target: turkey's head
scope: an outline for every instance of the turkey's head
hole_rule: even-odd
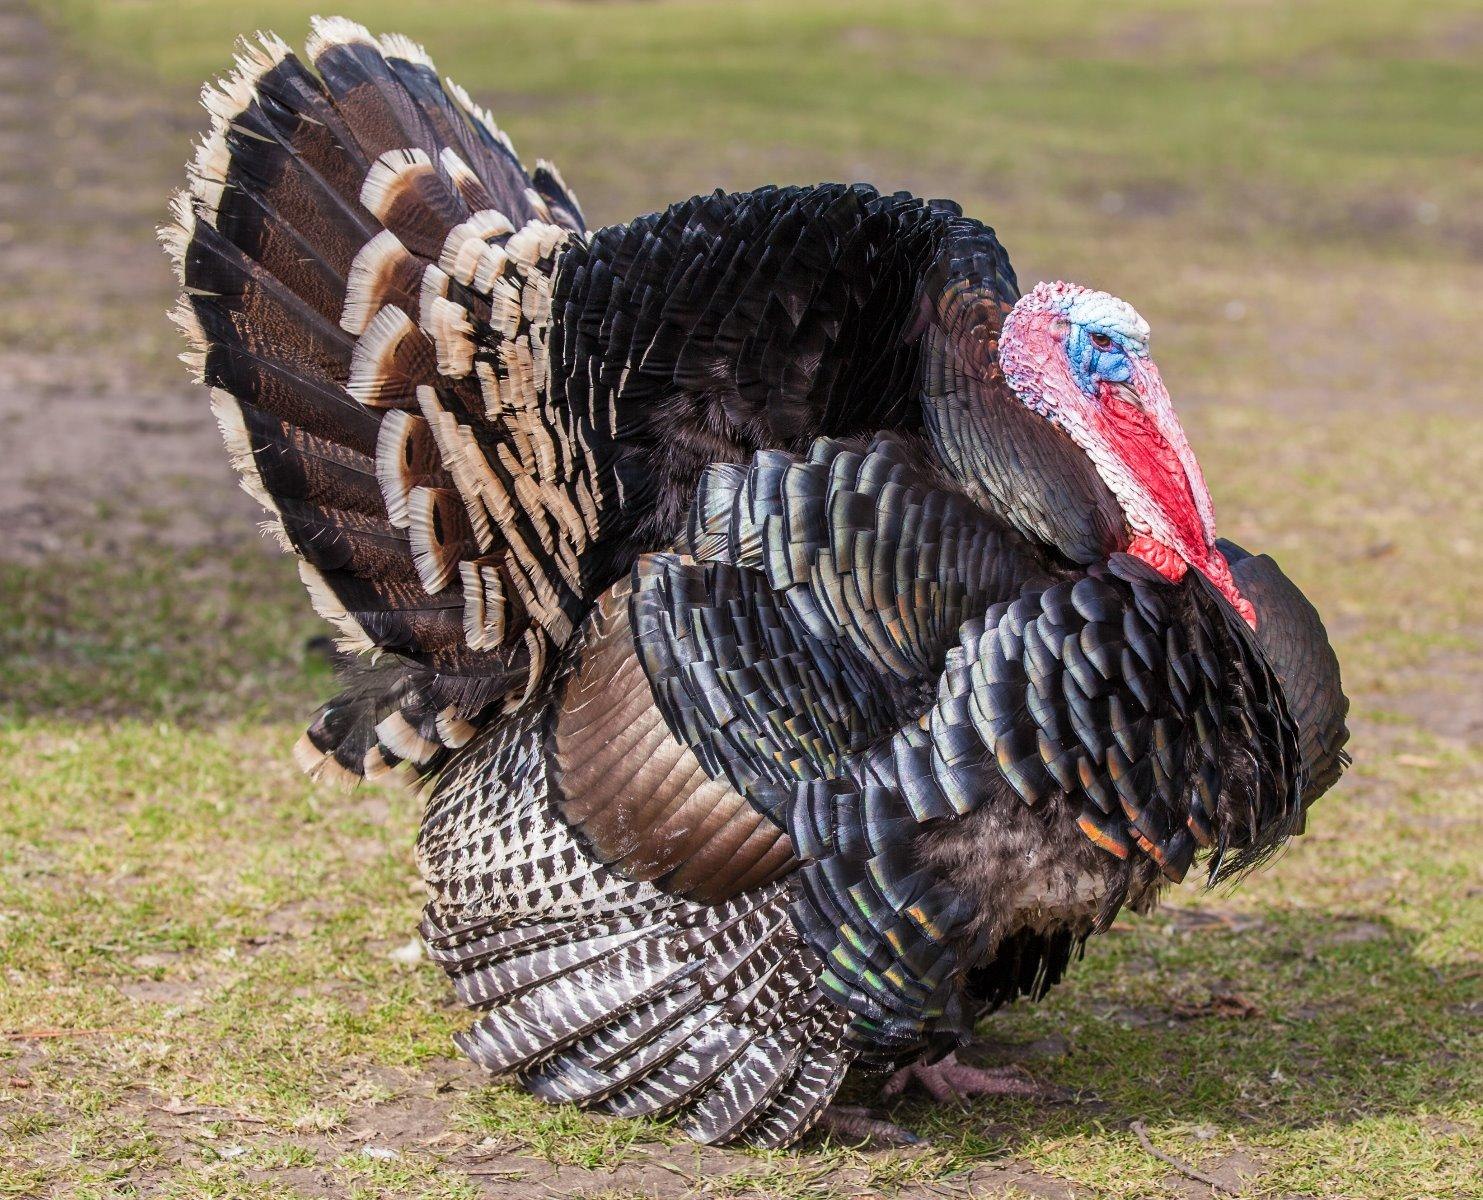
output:
[[[999,360],[1006,382],[1025,406],[1062,430],[1088,457],[1122,509],[1134,537],[1126,550],[1175,580],[1193,565],[1221,590],[1251,626],[1255,624],[1255,610],[1237,589],[1223,555],[1216,549],[1212,501],[1199,466],[1149,352],[1149,325],[1128,303],[1109,294],[1062,282],[1042,283],[1020,299],[1006,317],[999,344]]]

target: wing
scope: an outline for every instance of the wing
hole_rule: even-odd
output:
[[[699,561],[724,562],[759,574],[815,639],[836,639],[858,656],[872,674],[911,695],[936,676],[962,622],[1002,597],[1013,595],[1032,580],[1051,581],[1037,547],[978,506],[935,467],[927,446],[913,439],[887,433],[860,444],[820,438],[805,458],[778,452],[760,453],[748,468],[717,466],[703,476],[691,513],[685,548]]]
[[[691,553],[647,556],[636,567],[631,618],[635,642],[660,711],[712,778],[725,780],[787,835],[791,849],[813,833],[795,820],[810,797],[819,802],[850,786],[849,766],[922,711],[931,684],[966,614],[1045,576],[1031,546],[938,479],[918,445],[887,435],[859,448],[823,439],[805,459],[780,453],[762,454],[749,469],[717,467],[705,474],[684,547]],[[811,913],[835,893],[828,889],[808,903]],[[921,756],[919,745],[902,749],[907,758]]]
[[[763,787],[832,774],[840,763],[923,709],[933,679],[964,618],[1034,579],[1047,579],[1031,546],[936,477],[920,445],[886,434],[860,447],[821,438],[806,459],[776,451],[760,454],[749,468],[718,466],[707,472],[697,493],[683,555],[653,556],[638,567],[633,608],[634,637],[665,715],[710,770],[755,798]]]
[[[962,995],[965,974],[989,949],[970,898],[920,860],[920,835],[992,804],[1026,805],[1048,820],[1074,824],[1113,866],[1179,879],[1204,846],[1222,877],[1251,863],[1289,832],[1300,810],[1297,738],[1262,653],[1214,591],[1194,577],[1176,586],[1124,554],[1076,579],[1055,577],[1021,536],[934,481],[897,440],[879,439],[863,451],[825,442],[805,460],[763,454],[749,470],[714,468],[701,485],[687,547],[697,559],[652,555],[637,568],[633,631],[661,711],[713,777],[723,778],[784,829],[801,864],[794,922],[825,964],[821,987],[855,1015],[852,1035],[861,1048],[889,1058],[944,1032],[962,1034],[971,1018]]]
[[[1281,684],[1288,709],[1299,730],[1301,755],[1307,779],[1303,802],[1310,804],[1333,785],[1350,762],[1344,747],[1350,735],[1345,722],[1349,703],[1343,691],[1338,661],[1316,609],[1268,555],[1252,556],[1235,544],[1222,540],[1220,547],[1227,557],[1239,587],[1258,612],[1256,638]]]

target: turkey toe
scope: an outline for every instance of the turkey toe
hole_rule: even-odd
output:
[[[958,1062],[954,1053],[937,1062],[912,1064],[895,1072],[882,1088],[882,1099],[899,1097],[913,1084],[920,1086],[937,1102],[963,1104],[970,1099],[985,1096],[1009,1096],[1051,1101],[1064,1101],[1073,1097],[1068,1090],[1037,1082],[1028,1078],[1018,1066],[991,1068],[974,1067]]]
[[[927,1145],[927,1140],[894,1123],[870,1109],[862,1106],[831,1104],[824,1111],[819,1121],[819,1128],[829,1133],[837,1140],[851,1145],[868,1144],[880,1147],[901,1147]]]

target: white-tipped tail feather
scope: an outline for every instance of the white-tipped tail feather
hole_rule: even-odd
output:
[[[415,184],[418,177],[436,173],[427,152],[417,148],[388,150],[374,163],[366,177],[360,193],[361,204],[372,213],[385,221],[393,207]]]
[[[387,304],[378,311],[355,344],[345,387],[351,396],[369,407],[378,408],[405,406],[412,395],[415,378],[400,357],[404,352],[410,357],[415,356],[425,338],[409,315],[399,307]]]
[[[399,58],[435,70],[435,66],[432,59],[421,45],[405,35],[396,32],[381,35],[377,42],[382,52],[387,58]]]
[[[211,224],[215,223],[231,157],[225,136],[235,121],[254,101],[260,78],[278,65],[291,53],[288,45],[274,34],[259,32],[256,41],[241,39],[235,59],[237,70],[202,88],[200,102],[213,119],[212,126],[199,144],[188,170],[193,195],[200,200],[204,218]]]
[[[459,565],[464,593],[464,632],[469,645],[478,649],[495,649],[503,645],[505,638],[507,602],[498,559],[489,558],[463,562]]]
[[[341,327],[355,336],[363,334],[373,318],[384,306],[406,301],[399,285],[415,280],[421,269],[420,263],[390,230],[382,230],[359,251],[352,263],[347,281],[345,302],[341,318]]]
[[[393,712],[376,725],[376,733],[382,744],[400,758],[418,764],[431,760],[439,751],[441,745],[420,735],[399,712]]]
[[[292,749],[292,755],[298,768],[317,782],[330,784],[349,791],[361,782],[361,776],[345,768],[332,756],[316,748],[305,733],[296,741]]]
[[[379,43],[366,27],[347,18],[336,16],[327,17],[315,16],[311,18],[311,33],[306,43],[306,53],[310,61],[317,63],[321,56],[334,47],[348,45],[363,45],[379,51]]]
[[[336,640],[337,647],[345,652],[375,654],[378,648],[360,624],[349,614],[344,605],[319,570],[302,558],[298,565],[300,578],[309,594],[311,603],[318,615],[334,627],[339,635]]]

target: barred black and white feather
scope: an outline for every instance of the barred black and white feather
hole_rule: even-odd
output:
[[[460,998],[484,1015],[457,1041],[474,1061],[493,1071],[515,1073],[537,1096],[625,1116],[671,1116],[697,1140],[783,1144],[799,1137],[817,1120],[854,1053],[841,1043],[847,1017],[817,991],[818,967],[788,919],[789,885],[770,883],[718,904],[696,903],[596,864],[552,802],[552,765],[544,753],[541,719],[527,715],[488,732],[445,773],[425,819],[418,855],[433,896],[422,929],[431,956],[449,972]]]

